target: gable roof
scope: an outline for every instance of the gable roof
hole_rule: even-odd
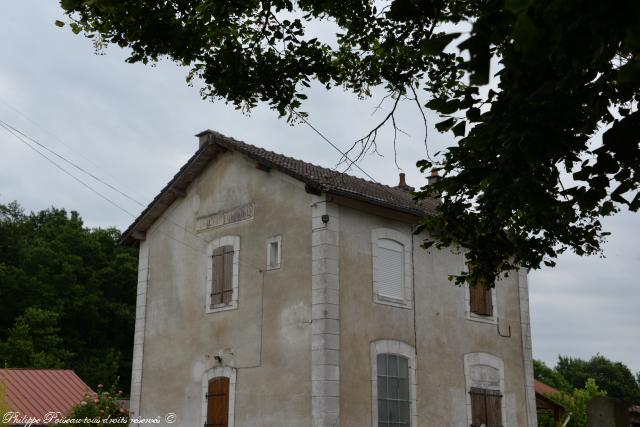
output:
[[[427,200],[418,205],[407,191],[369,181],[269,151],[259,147],[242,142],[213,131],[208,130],[197,134],[201,142],[199,149],[179,171],[121,236],[120,243],[133,246],[137,243],[136,236],[143,234],[186,189],[208,165],[212,161],[223,152],[230,151],[238,152],[255,161],[263,167],[275,169],[304,183],[308,191],[317,193],[324,192],[364,202],[420,217],[434,211],[437,204],[437,200]]]
[[[72,407],[79,403],[86,394],[95,394],[72,370],[52,369],[0,369],[0,382],[4,387],[8,403],[12,412],[18,412],[22,415],[43,420],[46,414],[50,412],[60,412],[67,415]]]

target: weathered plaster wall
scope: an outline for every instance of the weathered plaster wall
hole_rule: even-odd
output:
[[[417,416],[419,426],[468,426],[465,383],[464,354],[484,351],[499,357],[504,362],[505,388],[505,426],[526,426],[525,385],[520,318],[520,296],[518,290],[518,274],[513,274],[497,284],[497,315],[501,333],[507,335],[511,326],[511,337],[499,337],[496,324],[467,320],[464,288],[454,286],[446,277],[463,269],[463,256],[446,250],[425,250],[419,247],[422,239],[414,237],[415,330],[413,309],[388,306],[374,303],[372,284],[371,230],[380,227],[390,228],[411,235],[409,224],[340,205],[340,308],[341,342],[340,363],[341,427],[371,425],[372,400],[370,343],[375,340],[390,339],[401,341],[415,347],[417,335]]]
[[[175,411],[178,425],[191,426],[201,425],[202,379],[205,372],[220,365],[213,357],[222,356],[222,365],[236,368],[235,399],[235,427],[265,425],[292,426],[311,425],[311,405],[311,198],[301,183],[275,171],[267,172],[256,169],[254,164],[236,153],[224,153],[189,187],[186,197],[178,200],[148,232],[149,268],[140,415],[148,417]],[[240,236],[239,298],[237,310],[206,313],[209,291],[206,284],[207,242],[227,235]],[[196,233],[195,218],[245,204],[255,202],[254,219]],[[266,267],[266,240],[274,235],[282,235],[282,263],[280,269],[262,272]]]
[[[421,238],[413,238],[411,293],[415,300],[405,307],[374,303],[372,281],[372,230],[384,227],[412,237],[410,223],[378,208],[357,206],[306,194],[303,184],[276,171],[263,172],[239,154],[227,153],[215,161],[149,231],[141,250],[141,272],[138,314],[134,382],[140,391],[139,414],[146,418],[176,412],[177,425],[202,425],[203,390],[207,378],[221,371],[233,376],[235,426],[365,426],[372,424],[371,344],[383,340],[404,343],[416,349],[416,424],[420,426],[468,426],[464,354],[485,352],[501,358],[504,368],[505,426],[534,426],[527,418],[526,394],[531,346],[528,326],[520,322],[528,317],[525,274],[514,274],[497,284],[497,317],[493,324],[468,319],[464,288],[454,286],[446,277],[463,269],[463,255],[445,251],[420,249]],[[207,243],[224,236],[240,237],[238,309],[207,313],[209,291],[206,281],[208,262]],[[255,218],[196,233],[196,218],[254,202]],[[266,272],[266,240],[282,234],[282,268]],[[328,225],[322,223],[322,214],[330,215]]]

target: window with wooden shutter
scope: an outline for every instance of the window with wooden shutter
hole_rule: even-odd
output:
[[[479,282],[469,288],[470,304],[470,311],[473,313],[484,316],[493,316],[493,312],[492,289],[484,284],[483,282]]]
[[[233,294],[233,267],[234,247],[230,245],[226,245],[215,249],[212,256],[212,268],[213,272],[212,276],[211,293],[211,305],[216,306],[230,304]]]
[[[472,418],[471,427],[478,427],[482,426],[489,427],[502,427],[501,398],[502,398],[501,391],[472,387],[469,392],[471,399],[471,408]]]
[[[208,381],[208,391],[206,395],[207,405],[207,414],[205,427],[228,427],[229,423],[229,378],[225,377],[217,377]]]
[[[487,285],[484,281],[478,280],[476,283],[469,286],[469,312],[482,316],[493,316],[493,295],[492,288]],[[468,268],[471,273],[475,270],[475,266],[469,263]]]
[[[388,239],[378,239],[377,246],[378,244],[376,272],[377,273],[376,282],[378,295],[389,298],[400,300],[404,300],[404,246],[398,242]]]

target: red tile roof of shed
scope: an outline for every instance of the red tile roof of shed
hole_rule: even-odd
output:
[[[546,397],[549,394],[554,394],[559,392],[560,391],[551,386],[536,379],[534,379],[535,394],[536,393]]]
[[[60,412],[66,415],[72,407],[80,402],[87,393],[95,394],[72,370],[44,369],[0,369],[0,381],[4,386],[11,411],[18,412],[22,415],[43,419],[48,412]]]

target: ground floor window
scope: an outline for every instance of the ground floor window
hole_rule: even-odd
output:
[[[505,387],[504,366],[501,359],[488,353],[469,353],[464,356],[465,378],[467,393],[467,410],[469,426],[474,427],[501,427],[507,424],[505,420],[505,413],[503,394]]]
[[[499,390],[492,390],[472,387],[469,393],[471,398],[472,427],[478,427],[482,426],[489,427],[501,427],[502,425],[501,402],[502,396]]]
[[[379,354],[377,357],[378,415],[378,427],[410,427],[410,409],[409,386],[408,358],[391,354]]]
[[[403,342],[392,340],[380,340],[371,342],[372,383],[372,427],[416,427],[416,361],[415,348]]]

